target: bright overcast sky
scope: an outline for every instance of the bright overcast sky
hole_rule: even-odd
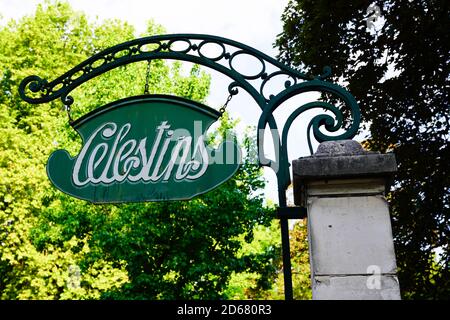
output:
[[[73,8],[84,12],[92,19],[116,18],[127,21],[134,26],[139,34],[145,30],[146,22],[151,19],[165,27],[168,33],[198,33],[215,35],[231,39],[251,46],[271,56],[275,57],[278,51],[272,47],[276,37],[282,30],[281,15],[289,0],[145,0],[68,0]],[[257,119],[259,115],[259,109],[254,101],[245,92],[235,97],[229,105],[228,109],[233,118],[240,118],[242,125],[257,125]],[[0,24],[5,24],[10,18],[17,19],[24,15],[33,14],[37,4],[44,0],[0,0]],[[306,139],[299,141],[299,137],[306,137],[305,129],[307,121],[297,125],[290,132],[288,143],[290,160],[309,154],[307,150]],[[207,103],[212,107],[217,108],[224,103],[228,93],[227,87],[231,80],[212,72],[211,93]],[[276,186],[274,176],[267,168],[265,176],[270,180],[267,194],[271,199],[276,200]],[[283,122],[294,108],[300,105],[297,99],[291,106],[283,107],[283,113],[275,114],[278,122]]]
[[[135,26],[137,30],[141,32],[145,29],[146,21],[152,18],[167,29],[168,33],[201,33],[212,34],[225,37],[248,44],[269,54],[273,54],[275,52],[272,46],[276,36],[282,31],[281,16],[283,10],[288,0],[158,0],[70,0],[69,2],[74,9],[83,11],[93,18],[97,16],[101,19],[108,18],[117,18],[127,21]],[[34,11],[36,4],[44,2],[43,0],[0,0],[0,12],[5,20],[12,18],[18,18],[26,14],[30,14]]]

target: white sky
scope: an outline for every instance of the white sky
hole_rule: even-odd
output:
[[[269,54],[273,54],[272,44],[277,34],[281,32],[282,28],[280,17],[287,0],[179,0],[149,0],[145,1],[139,0],[68,0],[74,9],[83,11],[93,18],[97,16],[101,19],[108,18],[117,18],[127,21],[135,26],[137,30],[141,32],[145,29],[146,21],[152,18],[166,28],[169,33],[202,33],[218,35],[248,44]],[[12,18],[20,18],[23,14],[32,14],[37,4],[45,1],[41,0],[0,0],[0,12],[5,20]]]
[[[165,27],[168,33],[200,33],[221,36],[249,45],[273,57],[277,55],[277,50],[272,47],[277,35],[282,31],[281,13],[289,0],[149,0],[68,0],[74,9],[83,11],[93,19],[118,18],[126,21],[135,26],[139,34],[145,30],[146,22],[151,19]],[[259,115],[259,109],[254,101],[241,89],[239,94],[230,102],[228,110],[232,117],[241,119],[242,127],[246,125],[252,125],[256,126]],[[24,15],[33,14],[37,4],[44,0],[0,0],[0,24],[4,24],[10,19],[17,19]],[[301,156],[309,155],[306,143],[306,124],[312,118],[308,117],[304,120],[294,122],[295,129],[291,129],[288,142],[290,161]],[[212,73],[211,93],[207,103],[212,107],[217,108],[224,103],[228,94],[227,87],[231,80],[214,72]],[[265,169],[265,176],[270,181],[265,194],[273,200],[277,199],[275,176],[270,169]],[[280,126],[294,108],[303,104],[305,100],[293,99],[288,107],[283,105],[283,111],[276,115],[277,121],[281,121]]]

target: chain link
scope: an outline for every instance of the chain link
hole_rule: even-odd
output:
[[[147,68],[146,73],[146,79],[144,91],[144,94],[147,95],[149,94],[149,86],[150,74],[151,60],[148,60]]]
[[[73,121],[71,114],[71,109],[69,105],[64,105],[64,108],[67,114],[69,122],[69,123],[72,127]]]
[[[226,110],[228,104],[232,99],[233,95],[231,94],[230,93],[225,103],[219,110],[222,115]]]

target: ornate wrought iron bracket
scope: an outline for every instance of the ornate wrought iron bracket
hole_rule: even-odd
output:
[[[322,75],[312,76],[298,71],[247,45],[228,39],[216,36],[197,34],[174,34],[153,36],[132,40],[109,48],[96,54],[54,80],[48,81],[36,75],[29,76],[22,81],[19,87],[19,92],[22,99],[33,104],[44,103],[60,98],[65,106],[70,106],[75,100],[68,94],[86,81],[120,66],[140,61],[149,61],[157,59],[166,59],[186,61],[209,67],[229,77],[232,81],[228,88],[230,96],[237,94],[239,87],[250,94],[262,111],[258,121],[257,132],[258,153],[260,165],[270,167],[276,172],[279,194],[279,205],[278,216],[281,221],[286,299],[292,299],[292,289],[290,264],[288,219],[302,217],[306,215],[306,209],[291,209],[287,207],[286,190],[291,182],[289,168],[287,141],[289,130],[294,120],[307,110],[315,109],[330,111],[334,116],[325,113],[314,116],[306,127],[308,146],[313,154],[310,132],[318,142],[342,139],[351,139],[358,131],[360,120],[360,112],[357,103],[351,94],[342,87],[324,80],[331,74],[330,68],[325,67]],[[317,92],[326,93],[342,103],[338,106],[322,101],[310,102],[300,106],[290,115],[283,127],[280,135],[273,113],[282,104],[293,97],[306,92]],[[238,58],[243,56],[253,59],[260,64],[260,68],[252,74],[244,74],[236,65]],[[269,128],[276,155],[274,159],[266,158],[264,150],[264,135]],[[282,90],[275,94],[267,94],[267,85],[280,76],[288,77]],[[344,108],[351,117],[348,127],[344,128]],[[343,128],[344,132],[338,135],[331,135],[321,132],[321,128],[331,133]],[[218,53],[213,56],[208,52],[207,47],[214,47]]]

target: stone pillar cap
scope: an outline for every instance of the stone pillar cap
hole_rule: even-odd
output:
[[[393,153],[383,154],[364,150],[359,142],[352,140],[337,140],[335,141],[327,141],[320,144],[316,152],[313,156],[303,157],[293,161],[293,171],[294,179],[307,180],[338,178],[352,178],[372,176],[390,176],[397,171],[397,164]]]
[[[354,140],[337,140],[335,141],[330,141],[322,142],[318,147],[317,151],[313,156],[319,157],[328,156],[328,157],[333,156],[343,156],[358,155],[370,153],[376,153],[374,152],[364,150],[361,144]]]

